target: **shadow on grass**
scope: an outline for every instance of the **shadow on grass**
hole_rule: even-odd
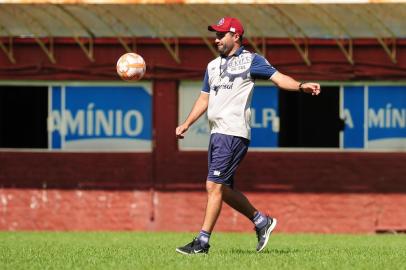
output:
[[[251,254],[268,254],[272,255],[273,254],[282,255],[293,254],[299,252],[299,249],[286,248],[282,249],[277,249],[275,248],[263,250],[263,251],[259,253],[255,250],[251,249],[231,248],[233,249],[225,250],[220,251],[224,254],[231,254],[235,255],[242,254],[246,255]]]

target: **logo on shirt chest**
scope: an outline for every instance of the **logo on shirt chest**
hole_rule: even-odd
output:
[[[227,69],[227,73],[235,75],[235,74],[239,74],[243,73],[249,69],[251,64],[251,55],[249,55],[247,56],[241,57],[234,59],[228,63]]]

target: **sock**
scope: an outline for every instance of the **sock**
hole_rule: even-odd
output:
[[[210,239],[211,233],[203,230],[201,230],[197,238],[198,238],[204,248],[205,247],[208,245]]]
[[[266,216],[261,213],[262,212],[257,211],[257,212],[252,219],[253,224],[254,223],[256,228],[259,229],[263,228],[267,224],[267,220],[268,220]]]

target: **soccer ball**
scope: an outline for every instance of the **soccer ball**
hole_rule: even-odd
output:
[[[120,77],[124,80],[128,81],[135,80],[139,80],[144,76],[146,69],[146,65],[144,59],[139,55],[135,53],[126,53],[119,58],[116,65],[117,72]]]

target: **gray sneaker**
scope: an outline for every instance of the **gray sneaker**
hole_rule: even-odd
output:
[[[186,255],[203,254],[207,254],[209,250],[210,246],[208,244],[204,246],[201,243],[198,238],[194,238],[192,242],[182,247],[175,248],[177,249],[175,250],[179,253]]]
[[[259,229],[255,228],[256,233],[258,241],[257,248],[256,247],[257,252],[261,252],[266,246],[272,232],[275,228],[277,223],[277,219],[269,217],[266,218],[268,219],[267,223],[263,228]]]

